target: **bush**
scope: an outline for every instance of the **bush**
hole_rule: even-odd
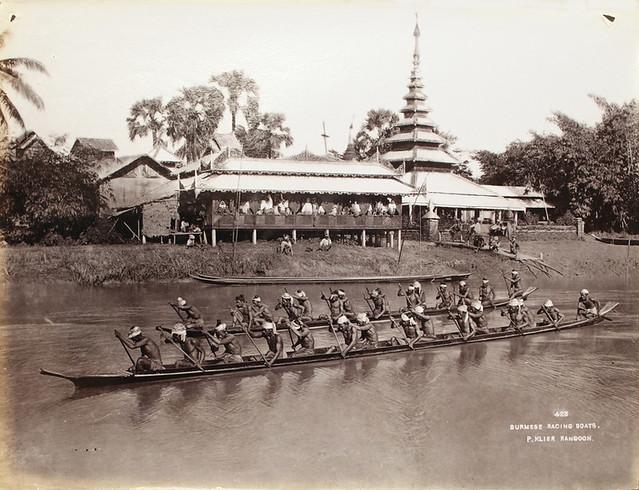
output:
[[[556,224],[561,225],[569,225],[571,226],[576,225],[576,217],[568,210],[565,214],[560,217],[556,219]]]
[[[527,211],[524,216],[524,220],[526,224],[530,225],[534,225],[538,224],[539,220],[539,219],[536,215],[531,212]]]

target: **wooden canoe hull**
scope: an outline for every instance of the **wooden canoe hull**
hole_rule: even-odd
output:
[[[238,286],[243,285],[284,284],[334,284],[357,283],[371,284],[380,283],[389,283],[421,281],[446,281],[446,282],[463,280],[469,277],[471,273],[432,275],[376,276],[342,277],[303,277],[263,276],[259,277],[255,276],[251,277],[231,276],[226,277],[205,275],[206,274],[195,273],[190,275],[193,279],[210,284]]]
[[[631,246],[639,246],[639,239],[615,238],[611,238],[599,237],[593,234],[590,235],[598,241],[603,243],[617,245],[626,246],[630,245]]]
[[[177,368],[167,365],[165,370],[146,374],[119,373],[86,375],[72,375],[41,369],[40,374],[60,378],[70,381],[78,388],[121,385],[171,381],[208,376],[219,376],[233,374],[282,369],[302,365],[331,363],[346,360],[400,353],[405,353],[411,350],[407,345],[392,341],[383,341],[375,348],[351,351],[344,360],[339,352],[327,352],[327,348],[315,349],[321,353],[308,356],[290,357],[276,360],[270,369],[254,356],[244,356],[245,362],[225,364],[209,360],[203,364],[204,371],[194,368]],[[537,323],[535,327],[528,328],[520,333],[513,330],[502,331],[501,327],[490,329],[489,333],[476,335],[465,341],[459,333],[441,334],[434,338],[414,344],[415,351],[512,338],[522,335],[526,336],[593,325],[603,321],[603,316],[615,309],[618,303],[609,303],[602,308],[600,316],[566,323],[555,327],[550,324]]]

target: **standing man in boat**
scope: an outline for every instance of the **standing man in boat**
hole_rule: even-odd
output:
[[[421,324],[421,330],[424,336],[428,338],[435,338],[434,325],[431,317],[425,314],[425,309],[423,305],[418,305],[412,310],[412,314]]]
[[[495,291],[489,283],[488,279],[484,277],[482,280],[482,283],[479,289],[479,300],[482,304],[487,301],[493,309],[494,307]]]
[[[474,325],[474,331],[482,334],[489,333],[487,320],[485,317],[482,303],[478,300],[474,300],[468,308],[468,315],[473,323]]]
[[[371,312],[373,319],[377,319],[381,318],[384,314],[388,314],[387,304],[385,300],[385,296],[380,288],[376,288],[369,292],[368,299],[373,303],[373,307]]]
[[[283,350],[283,340],[281,335],[277,331],[274,324],[271,322],[264,322],[262,325],[262,331],[258,332],[247,330],[247,333],[253,338],[264,338],[268,346],[268,351],[265,355],[268,367],[271,367],[275,360],[282,357]]]
[[[454,298],[452,293],[448,291],[447,284],[443,283],[440,283],[436,297],[436,300],[440,300],[439,301],[436,306],[436,308],[441,309],[447,309],[453,306],[454,302]]]
[[[459,284],[457,296],[458,296],[458,300],[457,305],[463,305],[461,304],[469,305],[474,298],[472,292],[466,282],[467,281],[461,280]]]
[[[378,336],[376,332],[375,328],[370,321],[366,313],[359,313],[356,318],[357,328],[361,334],[360,338],[361,344],[364,348],[373,348],[377,347],[378,343]]]
[[[224,323],[220,323],[215,327],[214,336],[207,333],[209,338],[217,350],[220,346],[224,346],[223,362],[228,363],[243,362],[241,343],[237,337],[227,331],[227,325]]]
[[[128,338],[123,337],[118,330],[114,331],[115,336],[122,342],[125,347],[131,350],[140,349],[141,357],[138,358],[135,364],[135,373],[146,373],[159,371],[164,369],[161,358],[160,350],[157,344],[152,340],[143,335],[141,329],[137,326],[132,326],[129,331]]]
[[[419,296],[415,294],[415,289],[413,285],[409,285],[405,291],[399,283],[399,288],[396,296],[404,296],[406,303],[406,307],[402,308],[401,311],[409,311],[416,307],[416,306],[420,304],[419,300]]]
[[[313,312],[312,309],[312,305],[306,294],[302,289],[298,289],[294,295],[294,298],[299,306],[302,308],[302,314],[300,318],[303,322],[307,322],[312,320],[312,316]]]
[[[291,321],[297,320],[302,314],[303,310],[298,304],[293,301],[293,297],[287,292],[284,292],[281,296],[280,300],[276,306],[275,305],[275,310],[283,309],[287,315],[287,318],[282,318],[280,321],[281,324],[286,325]]]
[[[261,328],[262,324],[265,322],[273,322],[273,318],[272,314],[267,306],[263,304],[261,298],[257,295],[255,295],[252,300],[252,303],[250,307],[250,318],[249,325],[255,325]]]
[[[297,321],[295,322],[290,322],[289,331],[297,337],[296,341],[291,345],[294,351],[293,356],[304,356],[314,354],[314,338],[310,329],[302,322]],[[300,349],[295,350],[298,345]]]
[[[591,317],[597,316],[600,309],[600,305],[598,301],[590,297],[589,291],[586,289],[582,289],[578,300],[577,309],[577,318],[580,319],[593,318]]]
[[[514,297],[521,293],[522,291],[521,278],[519,272],[516,270],[512,270],[510,278],[503,277],[506,281],[509,292],[509,297]]]
[[[553,304],[552,300],[547,299],[540,309],[537,312],[537,314],[544,314],[546,320],[548,320],[556,325],[560,323],[565,317]]]
[[[348,316],[346,317],[353,318],[355,315],[352,306],[349,299],[346,295],[345,291],[342,289],[338,289],[337,293],[340,303],[341,301],[341,306],[342,314]]]

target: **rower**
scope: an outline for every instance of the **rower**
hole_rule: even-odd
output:
[[[312,320],[312,305],[306,294],[302,289],[298,289],[293,296],[297,303],[302,309],[302,314],[300,319],[305,322]]]
[[[405,337],[406,337],[411,345],[420,340],[424,335],[423,331],[419,329],[416,319],[406,313],[402,313],[400,318],[399,327],[403,329]]]
[[[501,312],[501,316],[508,316],[510,322],[508,326],[501,329],[504,331],[509,328],[520,330],[523,328],[530,326],[529,321],[527,316],[523,314],[519,300],[513,297],[508,304],[507,310]]]
[[[511,270],[511,278],[504,278],[507,280],[507,284],[509,291],[509,295],[511,298],[517,295],[522,292],[521,278],[519,272],[516,270]]]
[[[440,309],[444,308],[445,309],[452,307],[454,302],[454,298],[452,294],[448,291],[447,284],[441,283],[439,286],[436,298],[436,300],[439,300],[439,303],[437,303],[436,308]]]
[[[265,321],[271,322],[273,321],[273,317],[268,307],[264,304],[262,302],[261,298],[257,295],[255,295],[252,300],[252,303],[250,307],[250,317],[251,323],[260,327]]]
[[[339,299],[341,303],[342,313],[348,317],[351,318],[355,316],[351,303],[343,289],[338,289],[337,293]]]
[[[122,337],[119,331],[115,330],[115,335],[127,348],[132,350],[136,349],[140,349],[141,357],[139,357],[135,363],[134,373],[145,373],[159,371],[164,369],[161,358],[160,350],[157,344],[152,340],[146,337],[138,326],[134,326],[130,328],[127,338]]]
[[[181,297],[178,297],[176,303],[170,303],[170,305],[174,307],[178,315],[183,322],[187,324],[195,325],[200,329],[203,327],[204,323],[203,317],[200,311],[195,307],[187,303],[187,301]]]
[[[283,309],[286,313],[288,317],[287,319],[283,318],[279,321],[283,324],[288,324],[288,322],[297,320],[302,314],[303,310],[298,304],[293,302],[293,298],[288,292],[284,292],[281,296],[280,300],[276,306],[275,305],[275,310]]]
[[[389,313],[386,307],[385,296],[380,288],[376,288],[369,292],[369,300],[373,303],[372,314],[373,319],[380,319],[383,315]]]
[[[415,319],[420,321],[421,325],[421,330],[424,336],[430,338],[435,338],[434,325],[431,317],[425,314],[425,309],[423,305],[418,305],[411,311]]]
[[[241,294],[235,297],[235,308],[231,310],[234,318],[234,322],[242,326],[247,326],[250,318],[250,306],[246,300],[243,294]]]
[[[326,300],[329,307],[330,314],[331,321],[336,321],[343,313],[342,304],[336,291],[331,290],[328,298],[321,292],[321,299]]]
[[[357,328],[361,333],[361,337],[360,338],[362,346],[367,347],[377,347],[378,343],[378,336],[376,332],[375,327],[371,324],[369,319],[366,313],[359,313],[356,318]]]
[[[479,300],[482,304],[487,301],[493,309],[494,307],[495,291],[489,283],[489,280],[486,278],[482,278],[482,283],[479,289]]]
[[[462,280],[459,284],[457,296],[458,296],[458,300],[457,304],[460,305],[464,304],[469,305],[473,299],[473,295],[469,287],[466,282]]]
[[[407,311],[411,310],[419,304],[419,296],[415,294],[415,289],[413,285],[409,285],[405,291],[400,284],[398,289],[397,296],[404,296],[406,303],[406,307],[402,308],[401,311]]]
[[[413,284],[414,292],[418,299],[418,304],[425,304],[425,292],[422,288],[422,287],[419,281],[414,281]]]
[[[336,330],[342,333],[346,347],[345,354],[351,349],[352,349],[359,339],[359,332],[346,316],[342,315],[337,320],[337,328]]]
[[[525,317],[527,321],[528,326],[535,326],[536,324],[536,319],[534,315],[526,305],[525,300],[522,298],[518,298],[520,309],[522,313]]]
[[[457,312],[454,318],[460,330],[461,334],[464,339],[468,339],[474,332],[474,330],[470,316],[468,311],[468,307],[466,304],[462,304],[457,307]]]
[[[292,345],[294,352],[292,353],[292,357],[310,355],[314,353],[314,338],[310,329],[303,323],[299,321],[290,322],[289,331],[290,332],[298,337]],[[295,350],[298,345],[302,348]]]
[[[265,355],[267,367],[271,367],[276,360],[282,357],[283,349],[283,340],[281,335],[276,330],[274,323],[270,322],[264,322],[262,325],[262,331],[254,332],[256,331],[248,331],[248,334],[253,338],[264,338],[268,346],[268,351]]]
[[[540,309],[537,312],[538,315],[543,313],[547,315],[546,320],[550,320],[552,322],[556,324],[560,323],[565,317],[553,304],[552,300],[547,299]]]
[[[228,363],[243,362],[242,353],[242,348],[239,339],[234,335],[227,331],[227,327],[225,323],[220,323],[215,327],[214,336],[208,335],[208,336],[216,349],[223,345],[225,350],[222,358],[224,363]]]
[[[484,314],[483,307],[482,303],[478,300],[474,300],[468,308],[468,315],[474,324],[474,330],[477,332],[482,334],[489,333],[487,320]]]
[[[186,326],[182,323],[176,323],[171,330],[170,334],[172,339],[179,347],[185,355],[183,359],[180,359],[175,362],[175,368],[189,368],[195,366],[194,360],[201,365],[205,358],[205,352],[199,348],[199,344],[192,338],[187,336],[187,331]],[[171,343],[171,340],[165,339],[165,343]]]
[[[590,297],[588,289],[582,289],[578,300],[577,311],[577,317],[580,319],[593,318],[591,317],[597,316],[600,309],[600,305],[598,301]]]

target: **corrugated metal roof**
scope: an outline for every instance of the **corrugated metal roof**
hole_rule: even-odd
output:
[[[410,186],[396,179],[383,179],[367,177],[346,177],[311,175],[253,175],[231,174],[212,174],[198,180],[198,188],[202,191],[235,191],[239,189],[243,192],[274,192],[320,194],[387,195],[405,195],[414,191]]]
[[[507,199],[497,196],[487,196],[456,194],[443,194],[435,192],[428,192],[417,196],[404,196],[401,202],[405,205],[416,205],[427,206],[431,200],[435,207],[448,208],[471,209],[498,210],[525,211],[525,207],[516,199]]]
[[[332,162],[291,160],[281,159],[228,158],[223,164],[218,171],[223,172],[234,172],[252,174],[304,175],[346,176],[379,177],[391,178],[399,175],[393,169],[383,164],[375,162],[364,162],[342,161]]]
[[[503,197],[528,198],[539,198],[543,199],[544,197],[543,193],[537,192],[528,188],[524,186],[511,186],[489,185],[483,185],[487,188],[499,195]]]
[[[450,164],[458,163],[455,158],[444,151],[439,149],[434,149],[414,148],[416,149],[397,151],[391,151],[382,155],[383,159],[390,162],[411,162],[415,161],[449,163]]]

